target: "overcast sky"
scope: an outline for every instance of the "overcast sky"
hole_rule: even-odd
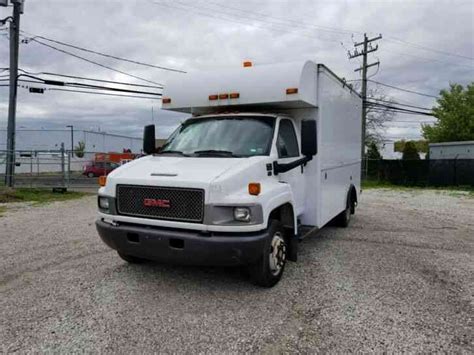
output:
[[[106,53],[152,64],[180,69],[188,72],[225,66],[240,66],[243,60],[250,59],[256,65],[309,59],[325,64],[340,76],[348,80],[360,78],[354,71],[360,64],[359,59],[347,60],[347,49],[353,49],[353,41],[360,42],[365,31],[371,36],[382,34],[379,50],[369,57],[371,61],[381,60],[380,71],[370,70],[373,80],[435,96],[450,83],[466,84],[474,80],[474,39],[474,1],[411,0],[401,1],[385,1],[245,0],[236,1],[160,0],[26,0],[21,26],[23,31]],[[53,91],[47,91],[42,95],[19,89],[17,128],[62,128],[69,124],[81,129],[93,129],[141,137],[142,126],[152,122],[152,107],[159,136],[166,137],[184,116],[161,111],[159,100],[111,97]],[[50,72],[148,84],[80,60],[30,41],[20,46],[20,68],[33,72]],[[164,84],[172,76],[184,75],[101,57],[53,44],[59,47],[130,74]],[[419,138],[421,116],[399,115],[386,129],[386,138]],[[436,99],[385,88],[384,92],[398,101],[424,107],[432,107]],[[0,130],[7,126],[8,88],[0,86]],[[0,31],[0,68],[9,67],[7,31]],[[11,15],[12,8],[1,7],[0,18]]]

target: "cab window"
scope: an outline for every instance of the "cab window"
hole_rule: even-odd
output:
[[[280,121],[279,130],[277,140],[277,146],[278,154],[279,158],[298,157],[299,153],[298,144],[294,127],[291,121],[286,119]]]

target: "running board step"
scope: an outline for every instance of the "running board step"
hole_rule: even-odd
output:
[[[318,227],[310,225],[299,225],[298,228],[298,238],[300,241],[319,229]]]

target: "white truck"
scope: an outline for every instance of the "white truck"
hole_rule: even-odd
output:
[[[140,262],[147,259],[175,263],[199,265],[244,265],[250,268],[250,275],[256,284],[270,288],[281,279],[287,260],[296,261],[299,239],[332,221],[343,227],[347,226],[357,204],[360,189],[361,149],[361,97],[325,66],[308,62],[256,66],[246,63],[240,68],[184,75],[166,86],[163,98],[163,109],[192,114],[169,138],[163,147],[155,149],[155,126],[145,126],[144,150],[148,155],[116,169],[106,179],[99,190],[97,229],[102,240],[128,262]]]

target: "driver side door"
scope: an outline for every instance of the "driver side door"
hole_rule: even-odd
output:
[[[300,151],[295,128],[292,120],[284,118],[280,120],[276,145],[278,156],[278,163],[284,164],[292,162],[300,158]],[[304,211],[304,202],[305,186],[303,176],[303,171],[301,166],[300,166],[281,174],[277,175],[280,182],[288,183],[291,187],[293,193],[296,212],[298,216]]]

